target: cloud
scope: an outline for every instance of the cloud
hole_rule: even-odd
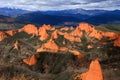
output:
[[[17,8],[28,10],[56,10],[71,9],[79,8],[88,9],[104,9],[109,10],[120,9],[120,7],[119,0],[0,0],[0,7],[4,7]]]

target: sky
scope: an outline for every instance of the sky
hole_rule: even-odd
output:
[[[33,11],[40,10],[44,11],[49,10],[60,10],[69,9],[73,9],[80,8],[90,10],[98,9],[103,10],[111,10],[120,9],[120,0],[0,0],[0,8],[6,7],[11,8],[15,8],[27,10]]]

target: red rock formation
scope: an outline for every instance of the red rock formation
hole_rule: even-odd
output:
[[[49,36],[45,28],[46,27],[40,27],[38,31],[40,36],[40,40],[42,41],[46,40]]]
[[[59,34],[58,30],[56,30],[52,33],[51,38],[52,39],[57,39]]]
[[[108,37],[109,39],[113,38],[116,34],[113,32],[102,32],[102,34],[104,37]]]
[[[87,48],[90,49],[94,47],[92,45],[88,45]]]
[[[42,27],[43,28],[46,30],[51,30],[53,28],[49,25],[43,24]]]
[[[65,37],[64,38],[69,40],[70,41],[77,42],[81,42],[81,39],[77,37],[72,36],[68,34],[67,34],[63,36]]]
[[[17,33],[16,32],[15,30],[10,30],[5,32],[7,33],[7,34],[11,36],[12,36]]]
[[[67,51],[69,49],[65,47],[60,47],[59,50],[62,51]]]
[[[37,62],[37,57],[34,55],[33,54],[30,58],[24,59],[23,58],[23,62],[30,66],[35,65]]]
[[[120,47],[120,35],[114,42],[114,46]]]
[[[116,34],[112,37],[110,37],[110,40],[114,40],[119,38],[120,34],[120,33],[114,33]]]
[[[38,47],[37,52],[49,51],[50,52],[58,52],[59,48],[59,46],[52,40],[49,41],[41,46],[41,48],[39,48]]]
[[[83,33],[82,32],[79,28],[78,26],[75,30],[70,33],[70,35],[74,36],[78,36],[82,37]]]
[[[86,33],[90,33],[93,29],[93,27],[87,23],[83,22],[81,23],[80,23],[78,27],[80,30],[84,30]]]
[[[22,32],[23,31],[29,34],[32,34],[38,36],[38,30],[36,26],[31,24],[28,24],[26,25],[22,28],[18,30],[18,32]]]
[[[94,60],[96,61],[92,61],[89,68],[88,72],[82,74],[81,76],[82,80],[103,80],[103,77],[101,67],[98,60]]]
[[[59,30],[63,31],[67,31],[71,28],[67,27],[64,27]]]
[[[2,41],[5,37],[6,39],[6,36],[4,32],[0,31],[0,41]]]
[[[18,51],[18,42],[17,40],[14,44],[14,49],[17,49]]]
[[[77,56],[78,60],[79,59],[83,58],[83,54],[76,50],[69,50],[69,52],[73,53],[73,55]]]
[[[101,40],[103,38],[102,33],[101,31],[96,31],[98,30],[93,29],[91,33],[88,35],[91,37],[93,37],[99,40]]]

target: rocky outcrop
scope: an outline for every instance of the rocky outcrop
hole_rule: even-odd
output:
[[[65,36],[64,34],[64,38],[70,40],[68,41],[77,42],[81,42],[81,39],[78,37],[72,36],[68,34],[66,34]]]
[[[17,49],[18,51],[18,42],[17,40],[14,44],[14,49]]]
[[[92,32],[93,28],[92,26],[87,23],[83,22],[79,24],[78,28],[81,30],[86,31],[84,32],[88,33]]]
[[[49,25],[43,24],[42,27],[43,28],[46,30],[49,30],[54,29]]]
[[[38,30],[36,26],[32,24],[27,24],[29,25],[26,25],[22,28],[18,30],[18,32],[22,32],[23,31],[27,33],[28,34],[32,34],[34,37],[34,35],[38,36]]]
[[[119,36],[114,42],[114,46],[120,47],[120,34]]]
[[[75,36],[77,36],[82,37],[83,33],[82,34],[81,28],[80,30],[78,26],[75,30],[70,33],[70,35]]]
[[[60,31],[56,30],[51,34],[51,39],[57,39],[59,34],[59,32]]]
[[[6,34],[4,32],[0,31],[0,41],[1,41],[6,38]]]
[[[59,30],[63,31],[67,31],[71,28],[67,27],[64,27]]]
[[[59,47],[53,40],[49,40],[49,41],[41,46],[41,48],[39,48],[38,47],[37,52],[42,52],[46,51],[51,52],[58,52],[59,48]]]
[[[82,74],[81,76],[82,80],[103,80],[103,76],[101,67],[98,60],[96,58],[96,60],[91,62],[88,72]]]
[[[92,45],[88,45],[87,47],[88,49],[92,49],[94,47]]]
[[[64,47],[59,47],[59,50],[62,51],[68,51],[68,48]]]
[[[40,27],[38,31],[39,32],[40,40],[42,41],[46,40],[49,36],[47,32],[45,27]],[[49,28],[48,27],[48,29],[49,29]]]
[[[73,55],[77,56],[78,60],[79,59],[83,58],[83,54],[80,52],[76,50],[69,50],[69,53],[70,51]]]
[[[36,55],[33,55],[29,58],[23,59],[23,62],[28,65],[31,66],[36,64],[37,63],[37,59]]]
[[[102,34],[104,37],[108,37],[109,39],[113,38],[116,34],[113,32],[102,32]]]
[[[17,33],[16,32],[15,30],[9,30],[5,32],[7,33],[7,34],[11,36],[12,36]]]
[[[92,30],[92,31],[89,35],[89,37],[92,37],[97,39],[100,40],[103,38],[102,33],[103,32],[93,29]]]
[[[37,52],[54,52],[63,51],[67,51],[69,49],[65,47],[60,47],[53,41],[55,40],[50,39],[47,43],[43,44],[40,48],[37,49]]]

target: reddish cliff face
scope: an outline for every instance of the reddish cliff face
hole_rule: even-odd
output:
[[[49,52],[54,52],[63,51],[67,51],[69,49],[65,47],[60,47],[54,42],[55,41],[51,39],[46,43],[41,46],[41,47],[37,49],[37,52],[46,52],[44,51]]]
[[[22,28],[18,30],[18,32],[22,32],[23,31],[29,34],[32,34],[38,36],[38,30],[36,26],[32,24],[27,24],[29,25],[26,25]]]
[[[29,58],[23,59],[23,62],[28,65],[31,66],[36,64],[37,62],[37,57],[34,55],[33,55]]]
[[[68,51],[68,48],[64,47],[60,47],[59,50],[62,51]]]
[[[70,33],[70,35],[74,36],[78,36],[82,37],[83,33],[82,34],[81,28],[80,30],[78,26],[75,30]]]
[[[103,38],[102,33],[101,31],[96,31],[98,30],[93,29],[91,33],[90,32],[89,37],[93,37],[99,40],[101,40]]]
[[[41,26],[44,28],[46,29],[44,30],[51,30],[53,28],[49,25],[44,24],[44,25]]]
[[[101,67],[98,60],[94,60],[96,61],[92,61],[89,68],[88,72],[82,74],[81,76],[82,80],[103,80],[103,76]]]
[[[116,34],[112,37],[110,37],[110,40],[114,40],[119,38],[118,37],[120,36],[120,33],[114,33]]]
[[[114,46],[120,47],[120,34],[119,36],[114,42]]]
[[[67,34],[63,36],[65,37],[64,38],[69,40],[70,41],[77,42],[81,42],[81,39],[77,37],[72,36],[68,34]]]
[[[83,54],[80,52],[76,50],[69,50],[69,52],[73,53],[73,55],[77,56],[78,60],[79,59],[83,58]]]
[[[57,39],[59,34],[59,32],[60,31],[56,30],[52,33],[51,38],[52,39]]]
[[[71,28],[67,27],[64,27],[59,30],[63,31],[67,31]]]
[[[49,51],[47,52],[58,52],[59,48],[59,46],[52,40],[49,41],[41,46],[41,48],[39,48],[38,47],[37,52]]]
[[[94,28],[87,23],[83,22],[81,23],[80,23],[78,27],[80,30],[84,30],[86,33],[90,33],[93,29]]]
[[[102,32],[102,34],[104,37],[108,37],[109,39],[113,38],[116,34],[113,32]]]
[[[18,51],[18,42],[17,40],[14,44],[14,49],[17,49]]]
[[[6,34],[4,32],[0,31],[0,41],[2,41],[5,37],[6,39]]]
[[[88,45],[87,47],[88,49],[92,49],[94,47],[92,45]]]
[[[46,40],[49,36],[45,28],[46,27],[40,27],[38,31],[39,32],[40,40],[42,41]]]
[[[7,33],[7,34],[11,36],[12,36],[17,33],[16,32],[15,30],[10,30],[5,32]]]

